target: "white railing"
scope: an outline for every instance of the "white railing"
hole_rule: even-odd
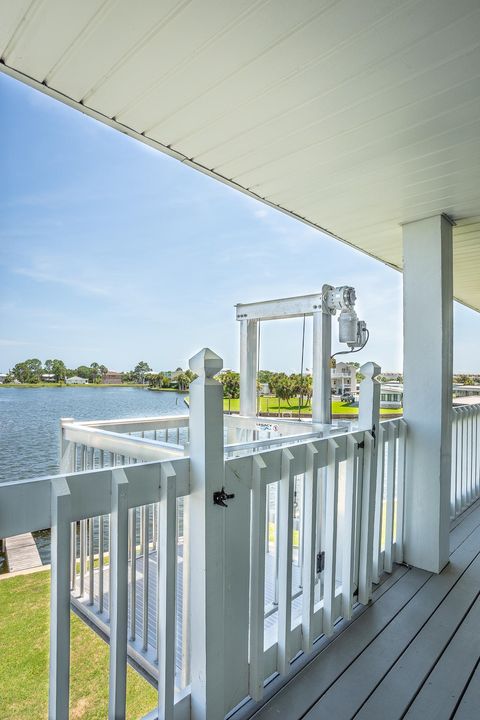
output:
[[[158,717],[164,720],[220,720],[246,698],[261,699],[266,681],[275,673],[286,677],[298,652],[311,653],[319,636],[332,634],[337,620],[351,617],[354,604],[369,602],[373,584],[402,557],[403,496],[406,425],[401,419],[378,424],[378,393],[372,428],[320,437],[300,423],[301,434],[280,437],[266,436],[225,448],[222,388],[210,379],[221,361],[209,351],[202,351],[191,365],[200,378],[192,385],[189,439],[177,437],[189,418],[165,419],[176,436],[148,437],[147,433],[165,430],[158,418],[148,420],[137,437],[138,421],[81,424],[65,419],[62,424],[62,475],[0,485],[0,537],[52,527],[52,575],[50,676],[50,718],[68,718],[70,643],[69,621],[71,601],[110,636],[110,718],[124,718],[127,654],[158,678]],[[189,457],[180,456],[189,444]]]
[[[452,430],[452,462],[451,485],[451,519],[455,518],[474,501],[480,496],[480,443],[479,439],[480,423],[480,405],[453,407]]]
[[[377,584],[383,572],[392,573],[393,562],[403,562],[404,485],[405,479],[406,443],[407,424],[402,418],[383,422],[379,425],[378,442],[374,529],[373,554],[373,581]]]
[[[337,436],[309,441],[244,457],[227,460],[225,476],[227,488],[232,488],[235,478],[250,490],[250,502],[243,503],[244,513],[243,523],[250,527],[250,533],[236,549],[238,565],[243,566],[241,554],[249,553],[250,580],[249,585],[249,645],[243,647],[246,662],[250,658],[248,684],[243,690],[257,701],[262,697],[265,680],[274,673],[287,674],[292,660],[301,651],[310,653],[314,643],[321,635],[331,635],[336,621],[341,618],[350,618],[354,604],[359,600],[366,603],[371,594],[372,582],[378,582],[382,572],[392,572],[393,561],[402,561],[403,495],[406,424],[402,419],[381,424],[375,452],[375,440],[370,432],[353,432]],[[380,482],[376,484],[376,471],[372,471],[372,459],[377,457]]]
[[[184,449],[188,446],[189,432],[189,416],[166,416],[162,417],[106,421],[83,422],[70,419],[62,419],[61,425],[63,445],[61,470],[65,467],[79,469],[84,468],[86,463],[92,468],[125,464],[131,461],[145,461],[173,459],[184,455]],[[64,458],[64,450],[68,450],[68,454]]]
[[[176,627],[177,527],[177,499],[189,494],[189,460],[182,459],[75,473],[26,481],[6,483],[0,487],[0,530],[6,536],[51,527],[52,580],[51,585],[49,718],[69,718],[70,616],[73,528],[78,523],[90,522],[89,533],[92,528],[92,518],[107,518],[109,535],[107,547],[101,547],[96,558],[91,554],[84,561],[99,564],[98,579],[104,578],[99,566],[108,563],[110,583],[104,590],[104,613],[108,614],[108,632],[110,639],[110,685],[109,718],[125,717],[127,630],[129,623],[129,560],[128,521],[130,509],[159,503],[159,520],[155,535],[160,561],[156,580],[156,605],[157,641],[155,645],[156,673],[159,685],[159,711],[162,717],[172,717],[175,700],[182,706],[182,694],[177,689],[182,684],[176,676],[177,661],[175,641]]]
[[[65,419],[61,420],[62,449],[62,470],[69,472],[82,472],[147,462],[156,458],[173,459],[184,456],[184,447],[188,442],[188,416],[166,416],[162,417],[105,421],[81,422]],[[140,507],[130,508],[128,512],[128,655],[156,680],[158,674],[157,607],[157,578],[161,556],[158,550],[158,532],[161,509],[158,502]],[[110,619],[109,597],[110,577],[109,553],[110,549],[110,517],[104,515],[82,519],[71,526],[71,556],[70,575],[72,602],[81,613],[108,636]],[[189,641],[188,610],[188,593],[183,591],[188,581],[184,560],[188,558],[184,543],[188,520],[184,512],[184,497],[179,497],[176,510],[177,524],[178,598],[176,637],[177,641],[177,688],[182,689],[189,685],[188,645]]]

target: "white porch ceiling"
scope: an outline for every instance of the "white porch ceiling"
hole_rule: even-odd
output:
[[[0,69],[117,128],[322,229],[397,268],[402,268],[401,223],[443,212],[458,222],[454,232],[454,286],[457,299],[480,311],[480,0],[138,0],[0,0]]]

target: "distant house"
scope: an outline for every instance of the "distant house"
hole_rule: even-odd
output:
[[[172,384],[174,385],[178,384],[177,380],[180,375],[184,372],[182,368],[177,368],[175,371],[170,373],[170,379]]]
[[[7,376],[8,375],[4,373],[0,373],[0,383],[4,383]]]
[[[465,384],[453,383],[453,396],[458,398],[462,397],[475,396],[480,395],[480,385],[463,385]]]
[[[73,376],[65,379],[67,384],[78,385],[83,385],[88,383],[88,379],[82,378],[78,376]]]
[[[51,373],[45,373],[40,376],[42,381],[45,382],[54,382],[56,381],[56,377],[55,374]]]
[[[351,394],[355,392],[356,386],[356,379],[357,367],[351,364],[342,362],[337,362],[336,367],[331,369],[331,380],[332,394],[341,395]]]
[[[383,372],[382,370],[381,374],[383,378],[384,377],[386,382],[397,381],[401,382],[403,374],[402,373],[402,372],[395,371],[397,372]]]
[[[109,370],[103,376],[101,381],[105,384],[122,384],[122,373],[117,371]]]
[[[403,401],[403,384],[395,382],[389,383],[382,383],[380,397],[382,408],[399,409],[402,407]]]

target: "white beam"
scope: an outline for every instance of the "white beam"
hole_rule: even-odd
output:
[[[449,532],[451,461],[453,311],[452,266],[452,225],[449,219],[442,215],[403,225],[404,265],[404,417],[408,426],[405,490],[405,562],[430,571],[439,572],[449,560]]]
[[[240,321],[245,320],[269,320],[282,319],[312,315],[317,309],[322,307],[322,293],[317,293],[308,295],[264,301],[253,303],[236,305],[236,319]]]

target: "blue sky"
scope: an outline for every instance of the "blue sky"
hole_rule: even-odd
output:
[[[121,134],[0,73],[0,123],[3,178],[0,200],[0,372],[28,357],[62,358],[70,368],[95,361],[117,370],[131,369],[142,358],[156,370],[185,366],[190,356],[206,345],[222,355],[226,367],[238,368],[238,330],[233,307],[238,303],[319,291],[323,283],[355,285],[359,315],[368,321],[371,337],[368,347],[353,358],[361,362],[374,359],[386,370],[402,369],[401,275],[376,261]],[[261,367],[291,372],[300,370],[302,320],[264,323],[261,344]],[[478,347],[480,315],[457,305],[455,312],[455,371],[480,371]],[[311,349],[311,322],[307,323],[306,364],[308,368]]]

